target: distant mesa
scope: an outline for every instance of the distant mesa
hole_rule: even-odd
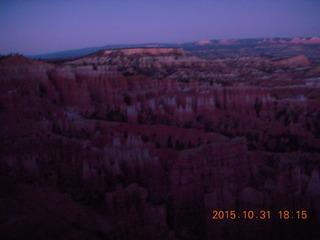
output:
[[[293,38],[290,42],[289,40],[289,43],[298,44],[300,43],[305,44],[320,44],[320,37],[313,37],[309,39],[305,38],[301,38],[295,37],[297,38]]]
[[[67,64],[74,65],[82,65],[86,63],[92,64],[96,64],[117,63],[117,64],[122,63],[126,64],[130,62],[134,62],[137,61],[141,63],[162,62],[176,62],[187,61],[191,62],[196,61],[202,61],[197,57],[191,55],[184,50],[180,48],[154,48],[140,47],[138,48],[131,48],[115,49],[103,50],[72,61],[67,62]]]
[[[237,41],[233,40],[220,40],[219,42],[220,44],[229,45],[233,44]]]
[[[153,47],[161,47],[157,44],[150,44],[148,45],[144,46],[149,48]]]
[[[212,44],[212,41],[210,40],[200,40],[202,41],[198,41],[197,44],[198,45],[203,45]]]
[[[125,54],[125,55],[142,54],[148,54],[155,55],[172,53],[176,53],[184,55],[188,54],[182,49],[180,48],[166,48],[148,47],[143,47],[141,48],[132,48],[118,49],[104,50],[104,54],[109,54],[116,51],[119,51]]]
[[[314,37],[310,39],[309,42],[310,43],[315,43],[320,44],[320,37]]]
[[[118,49],[141,48],[179,48],[186,49],[189,51],[195,48],[203,46],[214,46],[227,47],[236,44],[240,46],[246,46],[260,44],[320,44],[320,37],[304,38],[297,38],[289,39],[291,38],[285,38],[245,39],[226,39],[218,40],[219,39],[212,40],[202,40],[195,42],[187,42],[165,43],[155,43],[133,44],[107,45],[99,47],[92,47],[81,49],[77,49],[59,52],[42,54],[38,55],[31,55],[27,57],[37,59],[47,59],[51,61],[58,61],[63,60],[64,62],[67,58],[71,60],[91,54],[104,50],[109,49],[120,50]]]
[[[276,41],[272,38],[266,38],[258,42],[259,44],[266,43],[276,43]]]
[[[266,38],[258,42],[259,44],[268,43],[272,43],[293,44],[320,44],[320,37],[304,38],[295,37],[295,38],[284,40],[286,39],[284,39]]]
[[[288,42],[286,40],[280,39],[279,42],[283,44],[287,44]]]

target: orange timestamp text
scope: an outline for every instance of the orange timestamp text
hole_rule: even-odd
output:
[[[294,211],[284,210],[273,212],[269,210],[263,210],[259,211],[247,210],[241,211],[229,210],[225,211],[221,210],[216,210],[212,211],[212,219],[215,220],[224,220],[228,219],[232,220],[239,219],[247,219],[251,220],[255,219],[266,220],[270,219],[275,218],[286,220],[291,219],[299,219],[304,220],[308,218],[308,212],[305,210]]]

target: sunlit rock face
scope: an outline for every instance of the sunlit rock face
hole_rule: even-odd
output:
[[[289,41],[289,43],[298,44],[319,44],[320,42],[320,37],[313,37],[309,39],[303,38],[294,38]]]
[[[119,64],[119,67],[125,67],[129,64],[145,67],[148,66],[157,66],[174,64],[177,62],[187,62],[202,61],[198,58],[189,54],[183,50],[178,48],[128,48],[130,49],[108,50],[104,50],[93,54],[83,58],[68,62],[66,64],[74,65],[101,64]]]
[[[79,59],[56,64],[31,60],[18,55],[0,60],[0,106],[1,156],[0,167],[2,191],[0,205],[1,211],[0,236],[12,239],[60,238],[81,239],[276,239],[279,235],[292,239],[306,236],[310,239],[316,239],[320,236],[314,228],[320,224],[320,179],[319,175],[320,147],[320,66],[301,56],[276,61],[261,57],[247,57],[239,59],[205,60],[193,56],[181,49],[169,48],[134,48],[132,49],[106,50]],[[256,212],[263,210],[276,213],[280,210],[308,210],[308,220],[281,220],[276,215],[270,220],[226,219],[212,220],[212,210],[237,211],[252,210]]]

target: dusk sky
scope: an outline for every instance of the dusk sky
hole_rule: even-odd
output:
[[[111,44],[118,44],[186,42],[214,39],[289,37],[305,37],[320,36],[320,0],[158,0],[46,0],[0,0],[0,54],[16,53],[29,54],[39,54],[80,48],[100,46]]]

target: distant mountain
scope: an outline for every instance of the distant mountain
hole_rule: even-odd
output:
[[[90,64],[98,65],[102,65],[107,63],[112,65],[119,64],[125,66],[136,64],[145,64],[169,62],[186,62],[203,61],[196,57],[189,54],[181,48],[174,48],[152,47],[143,47],[135,48],[129,48],[115,49],[103,50],[77,59],[72,61],[64,62],[67,64],[78,66]]]
[[[133,44],[129,44],[107,45],[98,47],[94,47],[79,49],[70,50],[52,53],[43,54],[37,55],[32,55],[26,56],[33,59],[45,59],[49,60],[64,59],[72,59],[88,55],[102,50],[113,49],[129,48],[148,47],[168,47],[181,48],[188,51],[208,50],[209,49],[238,49],[244,47],[248,47],[250,48],[263,46],[272,44],[275,45],[281,45],[288,44],[293,45],[297,44],[306,46],[307,45],[311,46],[315,44],[320,44],[320,37],[314,37],[310,38],[276,38],[242,39],[233,39],[211,40],[204,40],[195,42],[181,43],[155,43]],[[302,53],[297,53],[294,55],[301,54]]]
[[[36,55],[32,55],[26,56],[33,59],[54,59],[69,58],[73,58],[83,56],[100,51],[100,50],[109,49],[129,48],[140,47],[167,47],[176,46],[177,44],[164,43],[160,44],[156,43],[148,43],[144,44],[129,44],[111,45],[107,45],[98,47],[94,47],[79,49],[70,50],[58,52],[44,54]]]

